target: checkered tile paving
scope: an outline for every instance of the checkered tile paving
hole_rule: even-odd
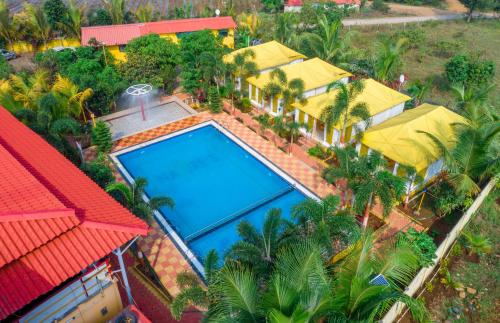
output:
[[[292,177],[317,195],[323,197],[329,194],[337,194],[337,189],[323,180],[318,172],[294,156],[289,155],[280,150],[271,142],[266,140],[239,122],[232,116],[225,113],[214,115],[207,112],[203,112],[184,119],[120,139],[114,143],[113,152],[151,140],[170,133],[210,120],[214,120]],[[172,296],[178,295],[179,289],[176,284],[176,277],[178,273],[193,270],[182,254],[171,240],[156,223],[153,223],[149,235],[138,240],[139,246],[155,270],[164,286]],[[389,224],[384,233],[390,233],[412,224],[410,219],[396,212],[391,212],[387,220]],[[119,173],[115,172],[118,181],[124,181]],[[379,209],[375,209],[373,213],[378,213]]]

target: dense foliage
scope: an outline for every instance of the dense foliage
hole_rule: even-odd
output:
[[[126,47],[127,61],[118,66],[123,77],[129,84],[142,83],[149,83],[156,87],[163,88],[166,93],[170,93],[175,88],[177,73],[176,69],[179,58],[179,49],[178,45],[168,39],[162,38],[156,34],[149,35],[136,38],[129,42]]]
[[[104,153],[109,153],[111,149],[112,145],[112,137],[111,132],[109,126],[105,122],[101,121],[97,121],[95,125],[92,130],[92,144],[97,146],[98,151]]]
[[[423,267],[427,267],[434,264],[434,260],[437,257],[435,253],[437,249],[436,245],[433,240],[429,235],[424,232],[419,232],[412,228],[409,228],[407,232],[399,232],[397,235],[397,244],[401,246],[406,246],[413,250],[413,251],[417,256],[419,260],[419,265]]]
[[[466,86],[480,86],[491,82],[495,74],[495,65],[493,61],[487,60],[482,60],[476,57],[473,57],[469,55],[459,54],[451,58],[445,65],[445,74],[448,81],[452,84],[462,84]]]

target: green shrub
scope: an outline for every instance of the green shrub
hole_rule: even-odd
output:
[[[465,196],[461,196],[457,194],[452,186],[447,182],[443,181],[429,189],[429,193],[432,197],[431,201],[431,205],[432,209],[436,212],[438,216],[445,216],[449,214],[453,211],[463,206],[465,202]]]
[[[449,83],[454,84],[464,84],[467,80],[469,65],[469,61],[467,55],[460,54],[452,57],[445,65],[445,74],[447,79]]]
[[[404,38],[408,39],[408,44],[409,48],[419,48],[422,44],[426,43],[427,35],[423,28],[419,27],[408,27],[404,30],[402,30],[395,33],[396,38]]]
[[[236,102],[236,106],[241,112],[248,113],[252,111],[252,107],[250,99],[246,97],[245,97]]]
[[[378,11],[384,13],[388,13],[390,9],[388,5],[382,0],[374,0],[372,3],[371,8],[376,11]]]
[[[115,180],[113,172],[103,157],[99,157],[99,158],[95,160],[88,163],[84,163],[81,168],[89,177],[101,187],[104,188]]]
[[[308,154],[314,157],[316,157],[320,159],[326,159],[328,156],[329,155],[325,148],[320,145],[321,144],[316,144],[316,146],[312,147],[309,149],[308,150]]]
[[[409,228],[407,232],[399,232],[397,236],[397,245],[404,245],[410,247],[418,257],[420,266],[425,267],[431,266],[435,262],[433,262],[436,257],[436,252],[437,248],[433,240],[430,236],[423,232],[419,232],[412,228]]]
[[[434,45],[435,49],[434,52],[436,56],[448,58],[452,56],[455,53],[462,49],[463,45],[461,42],[457,41],[438,40]]]
[[[220,113],[222,110],[222,104],[220,96],[217,88],[215,87],[210,87],[208,93],[208,97],[209,105],[208,103],[209,108],[212,113]]]
[[[108,125],[104,121],[97,121],[95,126],[92,130],[92,143],[97,146],[98,151],[103,153],[107,153],[111,150],[112,144],[112,137],[110,129]]]
[[[494,62],[489,60],[484,60],[461,54],[452,57],[445,65],[445,74],[448,81],[452,84],[462,84],[470,86],[477,86],[491,82],[495,74],[496,67]]]
[[[7,79],[11,71],[10,65],[8,63],[4,58],[4,57],[0,55],[0,80],[3,79]]]

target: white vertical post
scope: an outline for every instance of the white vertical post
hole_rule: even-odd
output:
[[[399,165],[396,161],[393,169],[393,173],[392,171],[393,175],[397,175],[397,172]]]
[[[295,122],[299,122],[299,117],[300,111],[297,109],[295,109],[295,114],[294,119],[295,117]]]
[[[125,288],[129,304],[133,304],[133,300],[131,291],[127,275],[126,270],[123,259],[123,252],[119,249],[121,248],[117,248],[114,253],[117,256],[123,281]]]
[[[356,145],[355,149],[359,156],[361,148],[361,144],[359,141]]]

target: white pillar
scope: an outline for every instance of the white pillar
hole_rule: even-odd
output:
[[[295,122],[297,122],[298,124],[299,120],[299,115],[300,111],[297,109],[295,109]]]
[[[359,156],[361,148],[361,144],[359,141],[356,145],[355,149]]]
[[[327,127],[325,123],[323,132],[323,142],[327,144],[328,144],[327,139]]]
[[[248,87],[249,86],[248,96],[251,101],[252,97],[252,84],[249,83]]]
[[[121,248],[117,248],[114,252],[118,259],[119,264],[122,277],[127,296],[129,303],[130,304],[134,304],[128,279],[123,259],[123,252],[119,249]]]
[[[237,90],[241,91],[242,84],[241,79],[241,77],[239,77],[235,80],[237,80]]]
[[[393,172],[393,175],[397,175],[397,171],[398,171],[399,164],[396,162],[394,166],[393,170],[392,174]]]

